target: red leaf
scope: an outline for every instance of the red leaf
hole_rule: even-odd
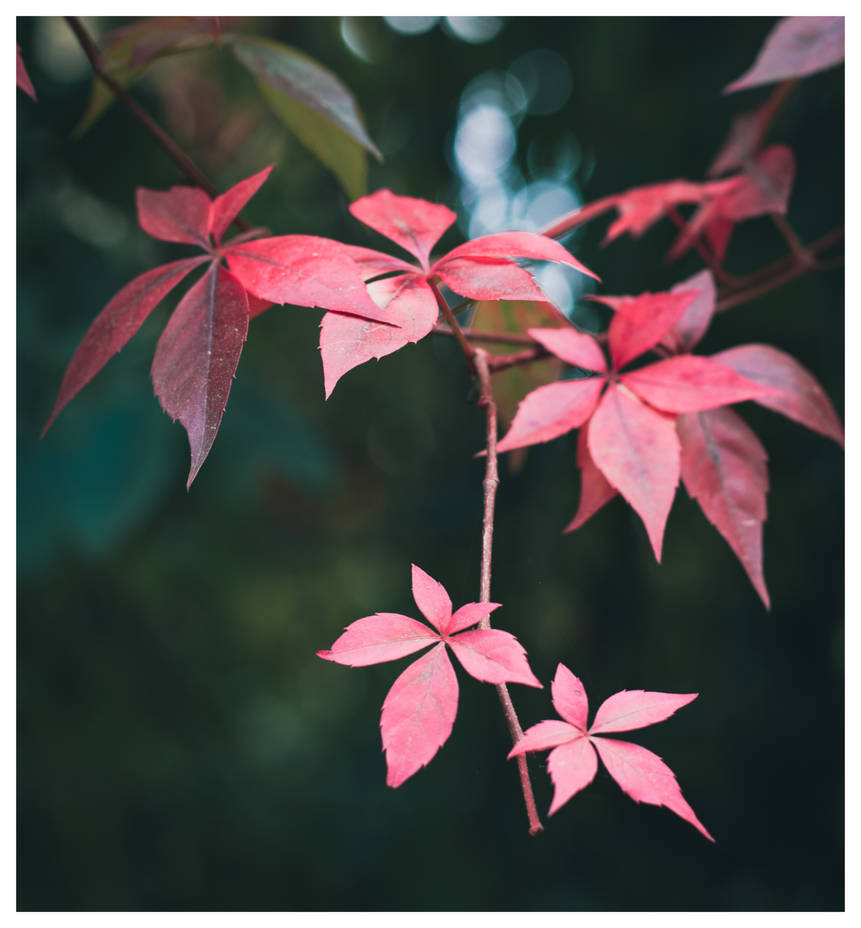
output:
[[[589,730],[590,734],[625,731],[641,728],[667,719],[679,709],[693,701],[699,694],[678,694],[638,690],[632,691],[623,690],[611,696],[603,702],[597,711],[592,725]]]
[[[43,430],[43,436],[64,406],[98,373],[111,357],[122,349],[138,330],[149,314],[167,294],[175,286],[193,269],[208,259],[204,256],[179,261],[158,267],[139,276],[123,287],[109,302],[94,320],[77,349],[66,371],[52,412]]]
[[[588,423],[580,431],[578,437],[577,460],[581,475],[580,499],[578,509],[573,519],[562,532],[566,533],[578,529],[602,507],[617,495],[617,490],[609,483],[593,461],[588,449]]]
[[[501,258],[505,259],[524,258],[562,263],[572,267],[598,280],[597,275],[583,265],[561,245],[556,241],[545,236],[529,232],[516,231],[489,235],[472,240],[455,248],[437,262],[430,273],[437,273],[439,267],[456,258]]]
[[[736,347],[712,356],[714,360],[731,368],[749,380],[779,391],[773,396],[758,398],[757,402],[794,420],[805,426],[834,440],[843,446],[844,442],[843,427],[826,394],[814,377],[797,361],[789,355],[770,346],[759,344],[750,344]]]
[[[397,787],[430,761],[451,734],[457,710],[458,690],[456,677],[444,644],[440,643],[405,669],[394,683],[384,701],[380,723],[388,770],[387,785]]]
[[[583,424],[593,412],[605,380],[601,378],[589,378],[559,382],[539,387],[527,395],[520,403],[509,431],[496,447],[499,452],[505,452],[513,449],[551,440]]]
[[[411,567],[412,573],[412,592],[415,603],[428,622],[435,627],[440,634],[446,634],[449,623],[452,617],[452,606],[450,598],[442,585],[414,563]]]
[[[561,717],[585,734],[587,729],[588,715],[588,698],[581,681],[563,664],[559,662],[551,688],[553,705]]]
[[[660,342],[671,351],[678,354],[689,352],[699,343],[709,326],[715,309],[716,290],[711,271],[707,269],[673,286],[670,293],[697,291],[697,295],[685,311],[681,319]]]
[[[139,225],[147,233],[157,239],[178,243],[195,244],[209,251],[209,221],[210,199],[204,191],[198,188],[185,186],[175,186],[166,191],[156,191],[139,187],[136,192],[136,199]]]
[[[325,238],[303,235],[286,235],[247,242],[229,250],[227,257],[230,267],[242,285],[255,296],[281,304],[288,303],[299,306],[316,306],[383,322],[388,320],[387,313],[374,303],[365,286],[361,271],[340,243]]]
[[[623,791],[636,801],[666,807],[691,824],[710,840],[715,841],[699,820],[692,809],[683,797],[673,772],[657,755],[638,745],[613,739],[595,738],[592,742],[608,771]]]
[[[478,629],[459,634],[449,640],[450,646],[464,668],[470,675],[481,681],[496,684],[508,682],[518,683],[542,689],[542,685],[532,673],[527,663],[526,652],[514,636],[507,632],[494,629]]]
[[[742,564],[758,594],[769,609],[770,602],[763,575],[762,560],[762,525],[766,517],[766,495],[768,488],[767,455],[757,437],[733,410],[719,409],[714,411],[679,416],[676,425],[681,443],[681,476],[689,495],[697,500],[705,515],[726,540]]]
[[[548,814],[552,815],[578,792],[591,783],[598,769],[598,758],[588,738],[580,734],[578,737],[554,749],[548,757],[548,771],[554,784],[554,795]]]
[[[800,77],[826,69],[840,63],[844,58],[844,17],[799,16],[782,19],[770,32],[752,67],[740,77],[725,87],[723,92],[728,93],[789,78]]]
[[[214,263],[207,274],[190,289],[174,311],[157,344],[152,367],[153,385],[162,407],[174,421],[180,420],[187,431],[191,450],[191,465],[187,486],[191,484],[208,454],[217,433],[247,333],[249,314],[245,291],[233,274]]]
[[[340,378],[351,369],[372,359],[379,359],[394,352],[408,344],[417,342],[430,333],[437,320],[439,311],[435,297],[425,281],[413,276],[402,275],[368,284],[368,291],[395,325],[383,324],[331,312],[326,313],[321,322],[320,347],[323,366],[325,395],[329,397]]]
[[[464,259],[447,261],[436,269],[435,273],[451,290],[465,297],[476,300],[515,300],[546,301],[546,297],[530,273],[520,266],[509,261],[493,259]]]
[[[208,221],[208,228],[217,246],[221,244],[222,237],[241,210],[259,189],[268,177],[274,165],[270,165],[257,173],[239,182],[223,194],[219,196],[211,203]]]
[[[423,269],[428,270],[430,252],[440,237],[456,220],[456,214],[446,206],[415,198],[396,195],[386,188],[355,201],[349,208],[354,217],[396,243],[420,260]]]
[[[439,636],[422,623],[403,615],[388,613],[378,613],[372,616],[359,619],[349,625],[344,632],[333,644],[330,650],[317,652],[317,656],[346,666],[357,667],[393,660],[416,652],[439,640]]]
[[[20,46],[16,42],[16,81],[17,87],[21,89],[31,97],[34,101],[37,99],[35,90],[27,72],[22,58]]]
[[[738,374],[731,368],[708,358],[689,355],[679,356],[656,362],[620,377],[621,382],[648,403],[662,411],[672,413],[690,413],[718,407],[750,399],[760,399],[775,393],[773,388],[763,386]]]
[[[605,373],[607,369],[606,359],[599,345],[592,336],[578,331],[571,327],[564,328],[529,328],[527,333],[555,355],[567,363],[587,370]]]
[[[610,324],[608,335],[611,356],[614,368],[618,369],[661,341],[680,321],[688,308],[697,297],[697,290],[672,293],[645,293],[621,303]]]
[[[672,419],[650,409],[621,388],[611,383],[590,422],[588,437],[589,450],[593,460],[612,486],[618,490],[642,518],[657,559],[660,560],[663,532],[679,479],[679,442]]]

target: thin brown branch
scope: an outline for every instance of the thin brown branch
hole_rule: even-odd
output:
[[[437,284],[429,279],[428,283],[432,290],[442,313],[448,324],[451,333],[458,343],[469,365],[471,373],[474,368],[474,357],[476,350],[470,343],[463,332],[446,300],[442,295]]]
[[[516,345],[533,346],[537,344],[534,339],[527,335],[514,333],[508,334],[468,329],[460,329],[464,336],[469,340]],[[433,328],[432,334],[451,337],[455,337],[454,331],[447,325],[438,324]]]
[[[78,17],[64,17],[82,48],[96,76],[105,83],[115,96],[135,117],[152,136],[186,177],[195,185],[201,188],[211,197],[217,196],[219,192],[194,162],[135,100],[128,92],[103,66],[100,50]],[[235,225],[243,231],[248,231],[253,227],[239,215],[234,221]]]
[[[480,602],[490,602],[492,549],[493,541],[495,496],[499,484],[497,450],[497,411],[493,393],[490,365],[490,356],[484,348],[475,349],[472,358],[480,384],[479,405],[486,409],[486,466],[483,484],[484,497],[480,583]],[[522,790],[528,818],[530,835],[534,835],[543,830],[535,803],[525,754],[517,757]],[[524,735],[506,685],[499,683],[496,687],[513,743],[517,743]],[[479,628],[490,629],[490,619],[488,614],[479,624]]]
[[[698,235],[694,235],[691,239],[693,246],[715,277],[721,282],[731,286],[737,278],[725,271],[716,255],[708,248]],[[670,207],[667,211],[667,215],[683,233],[688,230],[688,224],[675,207]]]

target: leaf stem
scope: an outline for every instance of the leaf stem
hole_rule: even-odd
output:
[[[433,292],[439,307],[453,335],[457,341],[468,363],[471,374],[474,370],[474,356],[476,352],[475,347],[471,345],[457,321],[452,310],[440,291],[435,279],[427,281]]]
[[[194,162],[114,78],[103,66],[101,52],[78,17],[64,17],[89,61],[95,75],[105,83],[115,96],[135,117],[152,136],[186,177],[195,185],[201,188],[213,199],[219,192]],[[233,223],[243,231],[248,231],[253,227],[239,215]]]

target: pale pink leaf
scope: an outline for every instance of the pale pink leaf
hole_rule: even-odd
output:
[[[223,235],[237,216],[266,180],[274,165],[270,165],[252,176],[241,181],[212,201],[209,212],[208,227],[216,245],[220,245]]]
[[[657,723],[670,717],[679,709],[693,701],[699,694],[679,694],[638,690],[631,691],[623,690],[607,698],[597,710],[593,723],[589,730],[589,735],[608,732],[628,731]]]
[[[584,738],[584,732],[566,722],[557,720],[545,720],[527,729],[508,754],[508,758],[521,755],[528,752],[541,751],[553,748],[570,741]]]
[[[318,307],[388,323],[388,314],[374,303],[365,285],[360,269],[350,257],[345,247],[333,240],[308,235],[286,235],[247,242],[230,249],[227,256],[230,267],[245,289],[261,299],[283,304],[287,303],[298,306]]]
[[[349,208],[354,217],[396,243],[419,259],[424,269],[428,269],[430,251],[438,240],[457,218],[455,213],[443,205],[436,204],[420,199],[396,195],[386,188],[355,201]]]
[[[588,698],[581,681],[563,664],[559,662],[551,688],[553,705],[561,717],[581,731],[585,733],[587,729],[588,709]]]
[[[796,170],[795,159],[791,149],[784,145],[771,145],[757,154],[755,158],[746,163],[744,180],[715,200],[715,207],[721,218],[734,221],[750,218],[767,213],[786,213]]]
[[[679,479],[679,443],[673,420],[647,407],[623,389],[611,384],[598,406],[590,422],[588,437],[589,453],[610,484],[622,494],[643,520],[656,557],[660,561],[663,532]]]
[[[581,428],[578,436],[577,461],[581,474],[580,498],[577,512],[571,522],[562,530],[565,533],[578,529],[608,502],[618,495],[616,489],[609,483],[593,461],[588,449],[588,435],[589,423]]]
[[[655,754],[640,746],[631,743],[604,738],[593,738],[593,743],[609,773],[624,792],[636,801],[666,807],[699,830],[709,840],[714,841],[684,798],[672,770]]]
[[[450,635],[463,630],[478,623],[498,608],[502,604],[486,602],[465,604],[455,611],[445,629],[445,633]]]
[[[548,814],[552,815],[578,792],[591,783],[598,769],[598,758],[587,737],[580,737],[554,748],[548,758],[548,771],[554,784],[554,796]]]
[[[321,322],[320,346],[324,375],[325,397],[329,397],[340,378],[351,369],[372,359],[379,359],[423,338],[430,333],[438,317],[439,309],[432,291],[425,281],[414,276],[402,275],[373,282],[367,285],[370,294],[395,325],[389,325],[332,312],[326,313]]]
[[[249,317],[248,303],[244,289],[231,273],[214,263],[207,274],[191,288],[173,312],[157,344],[152,366],[152,381],[161,406],[173,420],[180,420],[188,435],[191,453],[191,465],[187,486],[191,484],[209,452],[218,430],[247,333]]]
[[[420,622],[403,615],[388,613],[378,613],[357,620],[349,625],[344,632],[333,644],[331,649],[317,652],[318,657],[351,667],[365,666],[397,659],[416,652],[439,640],[439,635]]]
[[[809,428],[834,440],[843,446],[844,442],[843,427],[829,399],[816,379],[793,357],[768,345],[758,344],[749,344],[736,347],[712,356],[714,360],[731,368],[749,380],[774,389],[778,392],[773,396],[758,398],[757,402],[792,419]]]
[[[510,429],[496,449],[501,452],[554,439],[583,424],[593,412],[605,380],[595,377],[547,384],[532,391],[520,402]]]
[[[775,393],[773,389],[744,378],[732,369],[709,358],[690,355],[679,356],[656,362],[620,377],[621,382],[652,406],[667,413],[691,413],[753,399],[761,399]]]
[[[582,264],[559,243],[545,236],[530,232],[516,231],[490,235],[474,239],[455,248],[446,255],[430,270],[436,274],[437,268],[456,258],[502,258],[507,259],[522,258],[549,261],[565,264],[598,280],[597,275]]]
[[[546,296],[529,272],[515,263],[501,259],[461,258],[443,262],[435,269],[435,273],[443,283],[456,293],[473,300],[517,300],[546,301]]]
[[[675,285],[669,292],[676,293],[696,291],[697,295],[689,305],[680,320],[662,340],[661,344],[674,353],[690,352],[703,337],[709,326],[715,309],[716,291],[714,280],[710,270],[706,269],[699,273]]]
[[[592,336],[578,331],[572,327],[563,328],[528,328],[528,334],[556,356],[570,365],[598,372],[606,372],[607,366],[604,354],[597,342]]]
[[[463,632],[449,639],[449,644],[466,671],[475,678],[481,681],[495,684],[506,683],[518,683],[542,689],[542,684],[536,678],[529,667],[524,649],[513,635],[505,631],[494,629],[478,629]]]
[[[758,149],[765,130],[774,112],[773,104],[770,100],[754,110],[742,114],[734,118],[727,138],[708,169],[707,176],[714,177],[742,168],[755,154]]]
[[[688,308],[697,296],[697,290],[678,293],[645,293],[621,303],[609,326],[608,335],[611,356],[614,368],[618,369],[658,343],[679,323]]]
[[[728,93],[781,80],[805,76],[838,65],[844,58],[844,16],[797,16],[781,20],[768,35],[752,67],[740,77],[725,87],[723,92]]]
[[[681,443],[681,476],[689,495],[697,500],[704,514],[726,540],[740,561],[767,609],[771,607],[763,575],[762,556],[762,528],[766,515],[766,495],[768,488],[767,455],[757,437],[734,411],[726,408],[696,414],[679,416],[676,425]]]
[[[27,72],[22,58],[20,46],[16,44],[16,81],[17,87],[21,89],[31,97],[34,101],[37,99],[35,90]]]
[[[450,598],[443,586],[419,567],[413,563],[412,568],[412,592],[415,603],[424,616],[441,634],[445,634],[452,616],[452,606]]]
[[[42,432],[43,436],[64,406],[98,373],[111,357],[122,349],[139,329],[149,314],[167,294],[174,287],[193,269],[208,260],[207,256],[200,256],[160,266],[137,277],[123,287],[109,302],[94,320],[77,349],[64,375],[54,407]]]
[[[387,764],[387,785],[397,787],[430,761],[451,734],[457,710],[458,689],[456,676],[444,644],[440,643],[405,669],[395,681],[384,701],[380,723]]]
[[[207,250],[210,246],[209,237],[209,220],[210,198],[202,189],[186,186],[175,186],[166,191],[156,191],[139,187],[136,192],[136,202],[139,226],[152,237],[166,241],[197,245]]]

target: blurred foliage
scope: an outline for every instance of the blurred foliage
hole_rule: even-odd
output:
[[[670,761],[691,804],[718,841],[713,847],[668,811],[631,803],[604,774],[530,839],[496,693],[464,677],[454,735],[432,764],[395,792],[386,787],[377,723],[381,701],[400,664],[348,671],[314,658],[348,622],[377,610],[411,612],[409,562],[440,578],[458,602],[474,600],[478,582],[482,422],[474,389],[452,344],[434,338],[351,372],[324,404],[314,310],[274,308],[253,322],[219,437],[189,494],[185,435],[160,412],[147,376],[155,341],[175,297],[67,409],[43,441],[38,437],[74,347],[99,309],[131,276],[180,254],[136,229],[133,190],[185,182],[122,106],[112,106],[81,140],[70,135],[87,106],[91,75],[60,19],[18,19],[18,39],[40,102],[18,95],[18,907],[24,909],[686,910],[843,908],[843,455],[836,445],[750,403],[742,410],[772,457],[764,565],[774,606],[767,614],[726,544],[680,489],[668,526],[662,567],[655,563],[637,516],[617,500],[574,535],[561,536],[578,499],[574,435],[530,451],[517,474],[503,461],[496,530],[494,598],[505,604],[497,621],[522,639],[538,677],[548,682],[561,659],[581,676],[595,704],[621,687],[701,692],[695,704],[638,740]],[[720,88],[750,65],[771,19],[524,19],[434,24],[425,33],[398,32],[383,19],[293,19],[251,21],[248,31],[300,48],[337,73],[355,95],[385,162],[370,164],[369,190],[381,187],[454,205],[463,220],[442,245],[457,243],[468,227],[453,148],[461,93],[474,78],[518,66],[525,87],[536,49],[567,61],[569,80],[517,119],[513,163],[527,179],[541,178],[559,138],[573,139],[569,188],[586,199],[676,176],[701,179],[733,116],[765,99],[769,88],[722,98]],[[159,61],[134,92],[223,189],[274,159],[278,167],[246,215],[277,233],[321,234],[375,247],[381,243],[351,219],[336,179],[277,123],[236,61],[209,48]],[[704,354],[750,340],[772,344],[800,358],[843,412],[843,270],[811,275],[718,318],[702,347]],[[802,80],[769,135],[795,149],[799,170],[788,216],[805,240],[843,222],[844,72],[839,68]],[[579,233],[569,247],[617,293],[662,289],[698,270],[696,255],[668,267],[662,259],[676,233],[669,224],[601,249],[601,220]],[[729,248],[728,267],[741,274],[782,254],[783,245],[767,219],[740,225]],[[549,715],[548,694],[515,687],[514,698],[526,725]],[[552,792],[540,758],[531,765],[542,811]],[[125,21],[89,20],[97,35]]]

